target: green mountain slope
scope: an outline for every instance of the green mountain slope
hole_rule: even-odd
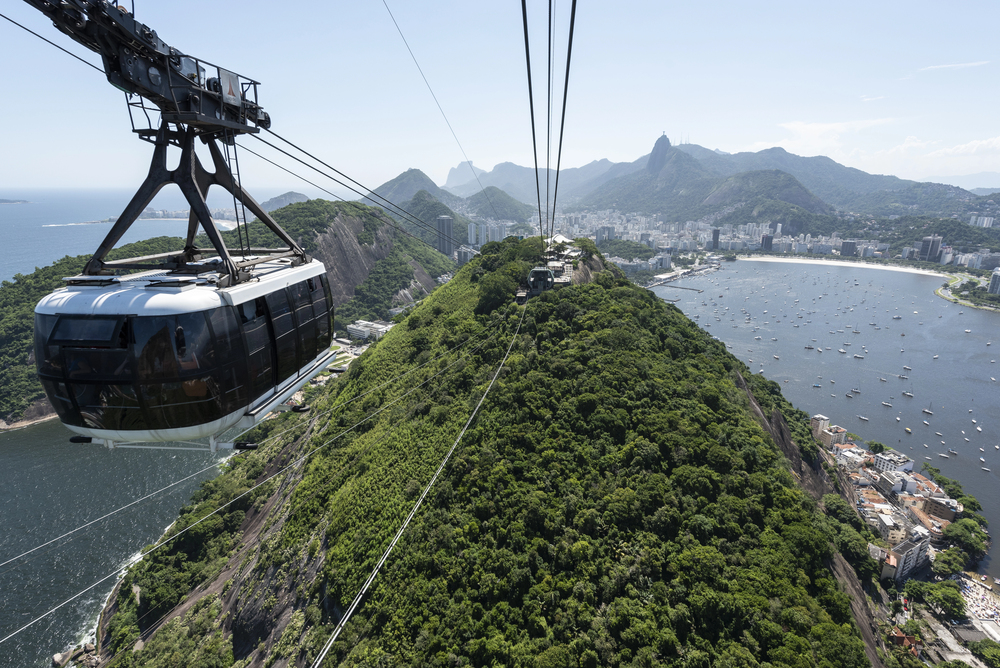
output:
[[[232,459],[222,477],[206,484],[168,533],[182,536],[131,568],[115,595],[115,613],[102,636],[112,666],[161,666],[180,655],[191,665],[308,665],[313,662],[479,402],[509,348],[510,356],[476,418],[326,660],[329,665],[686,666],[866,666],[864,646],[828,565],[839,546],[862,564],[868,555],[856,528],[823,515],[790,475],[781,451],[753,415],[784,417],[806,457],[816,457],[804,418],[784,402],[776,384],[757,377],[672,306],[604,269],[591,244],[578,269],[592,273],[593,282],[555,290],[529,301],[523,312],[509,303],[512,289],[539,257],[538,242],[492,244],[360,359],[340,381],[310,392],[311,414],[286,414],[266,423],[256,436],[263,448]],[[133,651],[139,632],[156,630],[139,650]],[[252,484],[280,471],[280,475],[251,491]]]
[[[419,169],[410,169],[374,189],[375,193],[397,205],[401,205],[412,198],[418,191],[426,191],[436,199],[450,206],[456,206],[462,198],[440,188]],[[377,199],[362,198],[362,202],[369,205],[386,208],[387,204]]]
[[[397,214],[393,215],[401,226],[410,233],[429,244],[436,245],[437,241],[436,226],[437,217],[442,215],[451,216],[453,220],[452,236],[456,244],[466,244],[468,239],[468,226],[472,221],[454,211],[435,197],[432,193],[425,190],[420,190],[414,194],[412,198],[402,203],[401,208],[426,224],[421,226],[407,218]]]
[[[640,170],[611,180],[599,187],[581,201],[581,206],[591,209],[614,209],[663,215],[666,220],[687,220],[710,216],[714,225],[760,223],[783,224],[783,232],[794,234],[831,223],[833,208],[811,193],[793,176],[779,170],[739,172],[724,176],[686,152],[672,146],[666,136],[660,136],[644,167]]]
[[[471,210],[473,214],[484,219],[491,218],[497,220],[509,220],[517,222],[528,222],[533,214],[537,214],[537,209],[532,207],[517,200],[495,186],[489,186],[467,198],[467,205]]]

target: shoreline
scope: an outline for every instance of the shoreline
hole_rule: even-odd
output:
[[[9,424],[2,420],[0,420],[0,432],[11,432],[16,431],[57,418],[57,413],[53,413],[41,417],[28,420],[22,420]]]
[[[738,256],[738,261],[787,263],[806,264],[814,264],[822,266],[855,266],[863,268],[892,271],[944,278],[952,285],[961,278],[956,273],[947,273],[897,265],[873,264],[842,260],[796,257],[746,256]],[[970,308],[993,313],[1000,313],[1000,309],[994,307],[975,304],[953,296],[949,297],[943,294],[944,287],[939,287],[934,290],[934,294],[944,300],[966,308]]]
[[[822,266],[854,266],[862,268],[866,268],[924,275],[950,278],[952,275],[947,273],[897,265],[872,264],[845,260],[838,260],[825,258],[785,257],[759,256],[737,256],[739,261],[814,264]]]

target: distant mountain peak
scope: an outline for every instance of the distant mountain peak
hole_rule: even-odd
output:
[[[305,195],[294,191],[290,191],[262,202],[261,207],[264,211],[269,212],[281,208],[290,204],[309,201],[309,198]]]
[[[654,174],[658,173],[662,169],[666,163],[668,154],[671,148],[671,143],[665,134],[660,136],[655,143],[652,151],[650,154],[646,167],[647,172]]]

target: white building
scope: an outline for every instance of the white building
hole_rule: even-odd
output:
[[[911,472],[913,469],[913,460],[899,452],[890,449],[875,455],[874,460],[874,464],[875,470],[880,472],[887,471],[906,471]]]
[[[370,338],[379,339],[387,333],[394,325],[383,321],[372,322],[359,320],[347,326],[348,334],[354,339],[366,339]]]

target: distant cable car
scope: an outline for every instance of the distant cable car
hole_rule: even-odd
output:
[[[113,445],[125,442],[187,441],[207,437],[212,439],[229,428],[250,428],[326,367],[334,355],[331,348],[333,306],[323,263],[316,260],[295,267],[287,258],[256,265],[257,280],[219,288],[218,274],[185,275],[153,272],[85,281],[83,276],[42,299],[35,309],[35,357],[39,378],[61,421],[74,433]]]

